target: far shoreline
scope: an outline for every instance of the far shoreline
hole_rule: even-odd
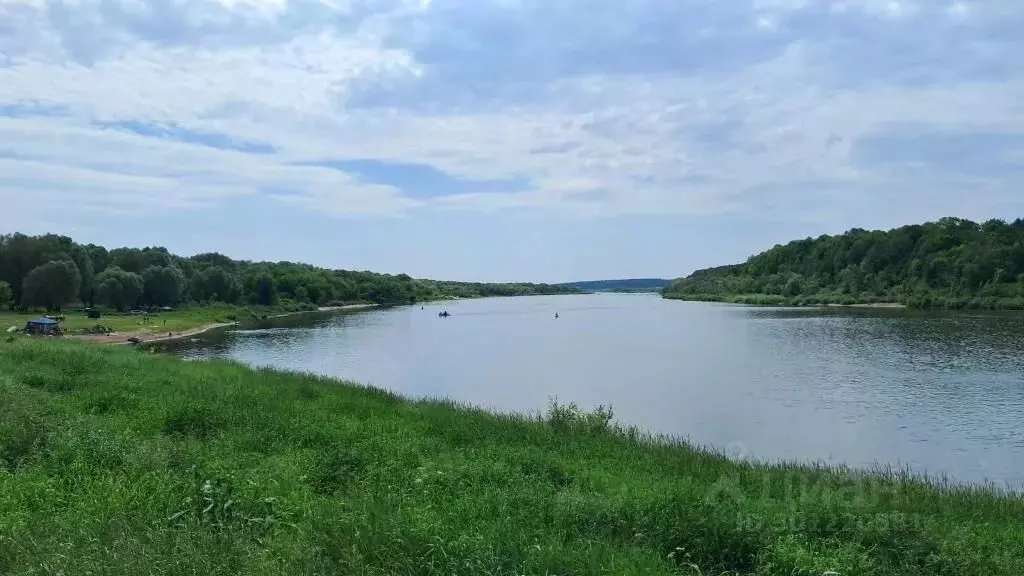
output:
[[[684,302],[699,302],[725,304],[750,307],[771,308],[806,308],[810,309],[817,308],[823,309],[830,308],[860,308],[901,310],[911,308],[907,304],[896,302],[866,302],[844,303],[831,302],[827,303],[803,303],[791,301],[771,301],[759,302],[743,301],[743,296],[711,297],[696,295],[691,296],[676,294],[662,294],[661,298],[665,300],[672,300]]]

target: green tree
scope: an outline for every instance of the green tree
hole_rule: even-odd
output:
[[[309,301],[309,294],[307,290],[304,286],[298,286],[295,290],[294,295],[294,299],[298,302],[304,303]]]
[[[389,305],[395,305],[408,304],[413,300],[407,284],[394,281],[385,281],[378,282],[370,287],[367,295],[367,299],[378,304]]]
[[[25,307],[42,306],[49,310],[59,310],[63,304],[74,301],[78,295],[81,283],[81,276],[75,263],[69,259],[62,259],[48,262],[33,269],[24,279],[22,290],[22,302]]]
[[[146,247],[140,253],[140,260],[143,270],[152,267],[171,267],[174,263],[174,257],[170,254],[166,248],[160,247]]]
[[[92,244],[89,244],[83,247],[91,261],[94,275],[97,275],[106,270],[110,263],[110,256],[106,248]]]
[[[802,291],[802,285],[799,277],[794,276],[786,283],[782,291],[782,295],[786,297],[794,297],[800,295]]]
[[[96,290],[98,300],[104,304],[113,307],[119,311],[123,311],[127,308],[137,303],[144,290],[144,281],[140,275],[126,271],[115,266],[108,268],[102,273],[96,277]]]
[[[192,298],[197,301],[217,301],[229,303],[234,303],[238,301],[241,291],[240,283],[236,277],[220,266],[213,266],[195,275],[190,284],[190,293]]]
[[[273,305],[277,303],[278,295],[276,282],[273,276],[269,272],[264,272],[253,277],[251,289],[249,295],[251,301],[255,304],[267,306]]]
[[[13,296],[13,292],[9,283],[5,281],[0,281],[0,308],[5,308],[10,306],[12,301]]]
[[[142,249],[134,248],[119,248],[109,252],[110,265],[119,267],[125,271],[140,274],[149,267],[170,267],[173,263],[173,258],[165,248],[159,247],[147,247]]]
[[[115,267],[127,272],[140,274],[144,268],[141,256],[141,251],[136,248],[119,248],[109,251],[108,256],[109,260],[108,267]]]
[[[94,266],[88,251],[83,247],[76,246],[73,252],[73,259],[77,267],[81,276],[81,281],[78,296],[80,301],[92,305],[94,302]]]
[[[30,272],[41,265],[54,260],[67,258],[74,248],[74,242],[69,237],[50,234],[39,236],[30,236],[17,233],[0,237],[0,280],[10,283],[13,293],[14,302],[22,302],[24,282]]]
[[[305,286],[310,300],[317,304],[322,305],[334,298],[334,290],[329,281],[321,278],[314,282]]]
[[[181,272],[182,286],[187,286],[189,297],[199,301],[251,302],[259,304],[274,304],[280,294],[323,305],[332,300],[353,301],[367,300],[399,304],[430,298],[498,296],[574,293],[580,289],[567,285],[548,285],[513,283],[493,284],[416,280],[405,274],[385,275],[367,271],[329,270],[298,263],[237,261],[215,252],[184,258],[176,256],[161,247],[107,249],[92,244],[80,245],[67,236],[55,235],[30,236],[16,233],[0,236],[0,280],[9,283],[15,305],[27,300],[22,297],[27,275],[36,268],[53,261],[74,261],[80,277],[77,296],[90,305],[94,300],[124,309],[139,302],[139,294],[145,292],[148,301],[162,304],[177,301],[183,290],[162,291],[162,287],[177,285],[177,274],[170,272],[176,282],[165,281],[167,273],[148,272],[149,290],[141,276],[149,268],[174,268]],[[736,274],[720,285],[748,291],[751,287],[763,287],[766,283]],[[794,268],[782,259],[776,259],[780,290]],[[1024,270],[1024,253],[1022,249],[1019,266],[999,265],[1012,275]],[[136,291],[136,277],[143,283]]]
[[[202,268],[213,267],[219,267],[231,273],[234,273],[239,263],[224,255],[217,253],[204,253],[193,256],[189,260],[197,264]]]
[[[798,240],[771,249],[751,257],[743,264],[699,270],[666,286],[664,294],[681,298],[726,297],[748,294],[780,294],[792,298],[796,288],[787,282],[795,273],[803,277],[801,295],[830,297],[842,292],[854,300],[870,297],[899,299],[909,302],[941,305],[951,301],[988,296],[987,305],[1019,306],[1018,300],[1000,302],[999,299],[1012,299],[1019,291],[1010,285],[1024,270],[1024,220],[1019,219],[1010,224],[996,219],[981,224],[958,218],[945,218],[940,221],[882,231],[851,230],[841,235]]]
[[[359,287],[355,282],[347,278],[340,278],[335,287],[333,297],[344,302],[353,302],[359,300]]]
[[[178,268],[171,266],[150,266],[143,271],[142,275],[144,283],[143,296],[145,301],[152,305],[159,306],[167,306],[176,304],[180,301],[185,285],[185,280],[183,274]]]

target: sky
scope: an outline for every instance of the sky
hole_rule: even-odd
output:
[[[1010,0],[0,0],[0,232],[59,233],[110,247],[160,245],[182,255],[218,251],[239,259],[302,261],[324,266],[460,280],[553,282],[625,277],[679,277],[701,267],[737,262],[778,242],[859,228],[886,228],[948,216],[1014,219],[1024,212],[1024,4]]]

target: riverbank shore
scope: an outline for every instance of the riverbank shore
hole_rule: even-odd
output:
[[[940,311],[979,310],[1002,311],[1024,311],[1024,298],[919,296],[903,302],[881,302],[868,299],[853,299],[843,296],[829,295],[785,297],[773,294],[733,294],[729,295],[711,294],[697,294],[663,293],[662,297],[666,299],[684,301],[713,302],[771,307],[833,307],[906,309]]]
[[[353,305],[333,306],[323,306],[313,310],[308,310],[284,313],[266,316],[270,319],[288,317],[298,315],[314,313],[325,313],[343,311],[353,311],[379,308],[380,304],[351,304]]]
[[[831,303],[826,305],[827,307],[850,308],[867,308],[890,309],[904,309],[909,308],[904,304],[893,302],[877,302],[875,303],[863,303],[845,304]]]
[[[662,294],[663,299],[683,301],[723,303],[752,306],[773,307],[837,308],[864,308],[907,309],[907,305],[897,302],[855,301],[837,302],[831,301],[827,298],[809,297],[785,297],[777,295],[755,294],[725,295],[683,294]]]
[[[110,344],[147,343],[167,342],[200,335],[211,330],[237,325],[237,322],[228,322],[226,323],[212,323],[176,332],[172,331],[164,335],[160,332],[149,330],[142,330],[122,332],[113,332],[106,334],[74,334],[65,336],[70,340],[78,340],[86,342]]]
[[[66,339],[79,340],[95,343],[116,344],[123,344],[136,343],[142,344],[163,343],[194,337],[213,330],[240,325],[241,321],[209,322],[164,332],[159,325],[150,326],[136,330],[118,331],[105,334],[67,334]],[[268,315],[267,319],[281,318],[304,314],[363,310],[379,307],[375,304],[352,304],[354,305],[320,307],[315,310],[307,310]]]
[[[610,412],[555,405],[535,417],[498,414],[442,401],[414,401],[380,390],[313,375],[250,368],[228,361],[189,362],[173,357],[57,339],[16,338],[0,342],[0,570],[15,574],[37,572],[128,574],[537,574],[616,575],[742,574],[775,576],[839,574],[921,576],[937,574],[1016,576],[1024,572],[1023,496],[990,488],[934,483],[900,472],[871,473],[807,464],[736,461],[671,438],[655,438],[613,425]]]

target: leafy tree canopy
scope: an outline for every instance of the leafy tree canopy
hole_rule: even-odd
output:
[[[81,283],[81,275],[75,263],[65,255],[59,259],[47,262],[35,268],[24,278],[21,293],[23,305],[27,307],[42,306],[49,310],[59,310],[63,304],[75,301],[78,296]]]
[[[893,301],[923,307],[943,306],[950,307],[1024,308],[1024,283],[1019,279],[1024,272],[1024,221],[1017,219],[1011,224],[1001,220],[990,220],[980,224],[960,218],[944,218],[936,222],[906,226],[886,231],[851,230],[841,235],[796,240],[750,257],[745,263],[702,270],[670,283],[662,293],[667,297],[690,299],[735,299],[742,296],[761,296],[777,298],[779,302],[804,303]]]
[[[471,283],[415,279],[405,274],[391,275],[364,271],[334,270],[293,262],[257,262],[234,260],[215,251],[184,258],[159,247],[105,249],[101,246],[76,244],[70,237],[56,235],[30,236],[22,234],[0,235],[0,280],[10,284],[13,302],[22,304],[26,278],[36,268],[52,261],[69,261],[78,269],[78,283],[73,295],[59,294],[60,304],[76,301],[91,304],[95,302],[121,309],[139,305],[165,306],[183,302],[221,302],[233,304],[274,304],[282,300],[321,305],[349,303],[407,304],[412,302],[459,297],[507,296],[576,293],[582,291],[576,286],[520,283]],[[35,301],[37,289],[30,300]]]
[[[12,300],[13,296],[13,292],[9,283],[4,281],[0,281],[0,308],[5,308],[9,305]]]
[[[185,286],[185,279],[181,270],[174,266],[150,266],[143,271],[142,276],[144,283],[143,299],[149,304],[156,306],[170,306],[180,303]]]
[[[133,306],[138,302],[144,292],[144,280],[140,275],[126,271],[116,266],[107,269],[96,278],[97,301],[121,311]]]

